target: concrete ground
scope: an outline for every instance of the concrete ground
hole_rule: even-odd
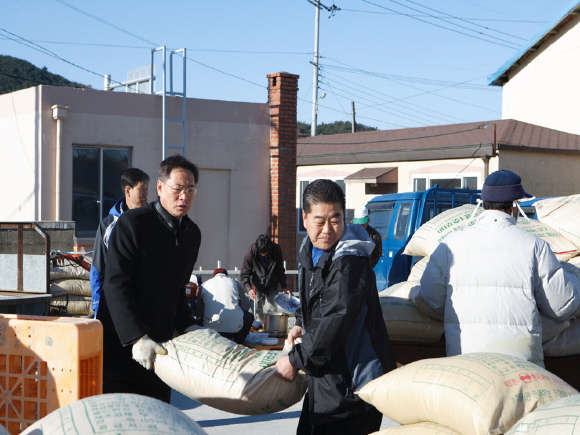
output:
[[[277,413],[259,416],[247,416],[228,413],[202,404],[173,390],[172,393],[171,404],[181,410],[194,420],[210,435],[229,435],[233,434],[272,435],[275,428],[275,435],[295,435],[299,417],[302,407],[302,401],[283,411]],[[399,425],[383,416],[381,430]]]

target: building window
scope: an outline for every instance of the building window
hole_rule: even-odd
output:
[[[413,191],[424,191],[437,185],[440,187],[451,188],[461,188],[477,190],[479,176],[474,174],[465,175],[458,177],[457,175],[437,174],[433,175],[420,175],[413,177]]]
[[[477,177],[464,177],[463,180],[463,185],[462,187],[466,189],[477,190]]]
[[[122,197],[121,176],[124,171],[129,168],[131,154],[129,149],[77,146],[73,146],[73,201],[72,218],[75,222],[76,233],[78,237],[94,237],[98,226],[103,217],[107,215],[111,207]]]
[[[365,183],[365,195],[378,195],[389,194],[398,192],[398,183],[379,183],[377,184]]]
[[[423,191],[427,190],[427,179],[425,178],[414,178],[413,183],[413,191]]]
[[[311,182],[315,179],[311,179],[309,180],[300,180],[299,184],[300,188],[300,195],[299,202],[300,206],[297,211],[298,215],[297,222],[298,232],[303,233],[307,232],[303,224],[302,216],[303,202],[303,194],[306,187]],[[339,180],[334,180],[342,189],[346,196],[346,184],[343,179],[337,179]]]

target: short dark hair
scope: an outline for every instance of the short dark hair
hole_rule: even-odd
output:
[[[176,154],[167,158],[161,162],[157,174],[159,180],[164,181],[168,179],[173,169],[179,168],[183,169],[188,170],[193,174],[195,183],[198,184],[199,173],[198,168],[195,164],[188,160],[184,157]]]
[[[144,184],[148,184],[150,180],[149,175],[140,169],[136,168],[129,168],[122,174],[121,178],[121,182],[123,190],[127,187],[131,187],[131,188],[135,187],[138,183],[142,182]]]
[[[513,208],[513,202],[497,202],[483,201],[483,206],[484,210],[500,210],[505,212],[506,211]]]
[[[271,250],[272,246],[272,242],[270,238],[267,234],[261,234],[257,239],[255,243],[257,249],[259,253],[269,253]]]
[[[346,206],[345,203],[345,194],[341,187],[334,181],[326,179],[318,179],[308,184],[303,193],[303,210],[306,214],[310,213],[312,205],[319,204],[327,204],[340,203],[344,214]]]

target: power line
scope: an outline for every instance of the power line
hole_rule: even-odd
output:
[[[378,95],[388,98],[388,100],[383,99],[379,101],[365,100],[370,101],[374,104],[358,107],[359,111],[371,108],[396,105],[400,107],[398,110],[411,110],[417,113],[428,116],[435,120],[450,122],[458,121],[462,122],[466,122],[466,120],[447,116],[440,112],[426,108],[422,106],[402,101],[397,101],[394,97],[379,91],[364,86],[339,76],[327,72],[324,74],[333,76],[338,79],[338,84],[345,87],[352,89],[356,92],[375,97]],[[368,90],[369,92],[352,87],[342,84],[341,81],[351,83],[357,87]],[[416,107],[408,107],[402,106],[401,102]],[[436,116],[432,113],[443,115],[443,117]]]
[[[343,142],[327,143],[310,143],[307,145],[326,146],[338,146],[349,145],[347,146],[379,143],[398,142],[421,139],[426,139],[438,137],[449,136],[477,130],[481,128],[478,127],[452,132],[436,134],[420,136],[401,138],[386,139],[371,141],[364,141],[341,143]]]
[[[4,32],[7,34],[12,35],[16,38],[13,38],[7,35],[7,38],[15,42],[41,52],[51,57],[55,58],[71,65],[75,67],[103,78],[103,75],[95,72],[72,62],[65,59],[53,52],[27,39],[6,30],[7,29],[0,28],[0,31]]]
[[[138,39],[154,46],[158,47],[162,45],[148,40],[132,32],[128,31],[105,20],[95,15],[82,10],[62,0],[55,0],[55,1],[80,13],[98,21],[106,25],[122,32]],[[251,81],[227,72],[221,70],[196,60],[189,57],[185,58],[190,61],[222,74],[232,77],[262,88],[267,88],[264,86]]]
[[[509,34],[509,33],[490,28],[489,27],[477,24],[465,19],[457,17],[447,13],[439,11],[411,0],[404,0],[406,1],[437,13],[441,13],[445,15],[449,18],[459,20],[478,27],[481,27],[487,30],[508,36],[519,40],[526,41],[526,39],[515,35]],[[434,18],[442,19],[444,18],[434,16],[432,15],[428,15]]]
[[[51,85],[54,83],[50,83],[45,81],[41,81],[29,78],[22,77],[0,72],[0,75],[20,80],[23,80],[28,82],[32,82],[43,85]],[[71,87],[76,87],[74,86],[68,86]]]
[[[57,2],[67,7],[76,11],[77,12],[87,16],[115,29],[122,32],[134,37],[153,46],[157,46],[161,45],[150,41],[122,28],[115,25],[97,16],[80,9],[62,0],[54,0]]]
[[[515,19],[511,20],[505,19],[479,18],[456,18],[460,20],[475,21],[498,22],[516,23],[521,24],[545,24],[547,21],[525,20],[521,20]],[[363,13],[377,15],[400,15],[400,12],[388,12],[372,11],[341,8],[341,10],[348,12]],[[425,13],[417,16],[422,17],[426,17]],[[414,15],[410,14],[409,17],[417,17]]]
[[[239,50],[204,49],[194,48],[187,48],[188,51],[216,53],[249,54],[282,55],[312,55],[312,52],[294,52],[272,51]],[[116,48],[141,49],[150,51],[152,46],[137,46],[113,44],[90,43],[84,42],[56,41],[35,40],[31,40],[31,42],[39,43],[67,45],[90,46]]]
[[[409,76],[405,76],[390,74],[386,74],[362,70],[356,67],[343,68],[331,65],[325,65],[326,68],[347,72],[363,74],[378,78],[382,78],[390,81],[401,82],[407,82],[427,85],[432,86],[437,86],[445,88],[450,87],[481,91],[490,91],[489,86],[483,85],[474,85],[466,84],[469,82],[454,82],[422,78]],[[329,58],[325,58],[344,65],[346,64]]]
[[[511,45],[503,43],[490,40],[486,39],[480,37],[447,27],[425,20],[415,16],[391,9],[385,6],[379,5],[369,0],[362,0],[362,1],[373,5],[377,7],[391,11],[407,17],[412,18],[417,20],[431,25],[437,27],[467,36],[482,41],[514,49],[519,47],[517,45],[509,42],[506,42]],[[499,38],[488,36],[490,35],[484,35],[495,39],[499,39]],[[409,8],[408,6],[402,6]]]
[[[421,95],[430,94],[437,96],[437,97],[457,102],[463,104],[469,105],[494,112],[496,111],[485,108],[481,106],[474,105],[450,98],[451,97],[446,97],[437,93],[438,91],[449,88],[454,86],[447,86],[439,89],[435,89],[431,91],[426,91],[420,88],[404,83],[390,79],[386,79],[392,81],[402,86],[408,87],[416,90],[423,91],[419,94],[411,95],[411,96],[404,98],[405,100],[407,99],[414,98]],[[367,73],[369,72],[343,63],[338,61],[334,60],[336,62],[348,66],[354,70],[356,70],[360,73]],[[399,101],[403,99],[399,99],[394,101]]]

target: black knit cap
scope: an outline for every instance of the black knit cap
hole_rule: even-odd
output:
[[[484,201],[499,203],[505,203],[524,198],[530,198],[534,196],[526,193],[521,183],[521,178],[513,172],[508,170],[499,170],[490,174],[486,179],[482,188],[481,195],[481,199]]]

